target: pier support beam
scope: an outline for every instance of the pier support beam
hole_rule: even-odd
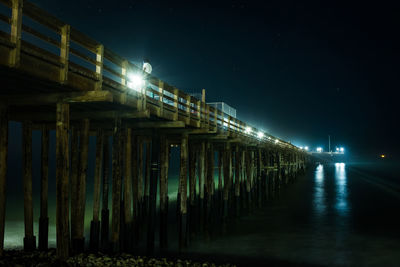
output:
[[[6,202],[6,182],[7,168],[8,146],[8,117],[7,108],[0,106],[0,258],[3,254],[4,242],[5,218]]]
[[[103,168],[102,191],[102,200],[101,223],[101,250],[106,252],[109,248],[109,211],[108,207],[109,187],[109,158],[110,160],[109,153],[109,136],[104,136],[103,153]]]
[[[39,230],[39,249],[44,251],[48,249],[48,228],[49,224],[48,211],[48,179],[49,171],[48,167],[49,151],[49,132],[44,126],[42,130],[41,147],[41,190],[40,207]]]
[[[69,256],[69,178],[69,137],[68,133],[69,129],[69,104],[59,103],[57,105],[56,130],[56,226],[57,248],[57,256],[64,259]]]
[[[103,163],[103,151],[104,135],[102,130],[97,131],[96,144],[96,150],[95,169],[94,178],[93,201],[93,218],[91,222],[90,233],[90,251],[97,251],[99,248],[100,223],[99,217],[100,205],[100,193],[101,179]]]
[[[147,243],[147,253],[150,255],[154,253],[155,231],[156,209],[157,187],[159,176],[160,171],[159,166],[160,153],[159,155],[160,147],[160,137],[158,133],[154,132],[152,137],[151,150],[151,163],[149,183],[149,196],[148,200],[149,202],[148,215],[147,213],[148,220]],[[150,157],[150,147],[148,146],[149,150],[148,149],[148,154]]]
[[[188,153],[188,135],[184,134],[181,139],[180,162],[179,183],[180,199],[179,222],[178,220],[179,238],[179,250],[187,246],[187,236],[186,229],[187,223],[186,225],[187,215],[187,175]]]
[[[32,189],[32,126],[31,122],[23,122],[23,138],[22,142],[23,150],[23,181],[24,203],[24,219],[25,229],[24,246],[24,250],[29,251],[36,249],[36,239],[33,233],[33,212]]]
[[[76,183],[76,207],[72,206],[72,209],[76,209],[74,224],[72,225],[75,229],[74,234],[72,237],[72,246],[74,253],[79,253],[84,251],[85,238],[84,235],[84,221],[86,198],[86,180],[88,164],[89,135],[89,119],[82,119],[80,127],[79,152],[78,179]]]
[[[160,248],[165,250],[168,246],[168,235],[167,237],[168,229],[168,180],[169,158],[169,148],[166,135],[161,136],[160,149],[160,237],[159,235],[160,241]]]
[[[111,227],[112,229],[111,236],[112,250],[115,252],[119,251],[120,247],[120,233],[121,211],[121,190],[122,192],[121,176],[121,118],[116,118],[113,138],[112,159],[112,223]]]
[[[128,233],[131,233],[132,229],[132,130],[129,128],[125,130],[125,159],[124,190],[124,220],[125,218],[124,225],[125,232],[124,239],[124,247],[126,251],[130,251],[132,248],[132,236]]]

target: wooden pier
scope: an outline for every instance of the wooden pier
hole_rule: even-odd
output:
[[[180,167],[177,209],[179,248],[185,248],[196,233],[202,232],[207,236],[226,227],[233,218],[249,212],[279,194],[281,187],[291,182],[305,167],[306,154],[291,144],[267,134],[258,135],[259,130],[206,104],[205,99],[198,99],[143,71],[106,47],[29,2],[21,0],[0,0],[0,5],[9,9],[9,16],[0,13],[0,22],[9,26],[9,31],[0,31],[0,257],[3,251],[5,215],[8,141],[8,121],[22,122],[23,128],[23,178],[25,235],[24,250],[36,250],[36,240],[40,250],[48,249],[48,185],[49,131],[56,131],[56,219],[57,255],[62,258],[85,250],[85,209],[93,209],[93,215],[90,225],[89,249],[93,251],[133,251],[140,240],[145,240],[147,252],[154,251],[157,238],[161,249],[168,249],[167,219],[168,214],[168,174],[171,146],[180,146]],[[42,134],[39,235],[36,239],[33,229],[32,171],[32,130],[40,130]],[[90,136],[96,136],[94,184],[86,184]],[[140,90],[132,90],[129,85],[131,73],[144,74],[145,82]],[[93,207],[86,207],[86,190],[89,186],[94,188]],[[107,200],[111,193],[111,211]],[[159,211],[155,204],[159,194]]]

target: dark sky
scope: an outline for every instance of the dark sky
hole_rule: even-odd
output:
[[[150,58],[156,76],[186,91],[198,91],[202,88],[207,89],[207,101],[223,101],[236,108],[239,118],[298,145],[327,146],[327,134],[333,135],[333,144],[341,144],[354,153],[393,153],[400,147],[395,126],[398,122],[398,100],[394,93],[399,90],[399,28],[400,8],[380,2],[353,4],[330,1],[307,2],[299,1],[210,1],[99,1],[71,0],[65,1],[33,0],[40,6],[130,60],[138,62],[144,57]]]

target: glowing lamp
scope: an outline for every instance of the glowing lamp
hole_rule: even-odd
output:
[[[250,134],[252,131],[251,127],[246,127],[245,129],[245,133],[248,134]]]
[[[340,149],[340,152],[344,152],[344,148],[342,146]]]
[[[306,146],[305,145],[304,150],[308,151],[310,149],[308,148],[310,147]]]
[[[277,139],[276,138],[275,143],[278,143],[280,141]]]
[[[257,135],[258,138],[261,139],[264,137],[264,133],[262,132],[258,132]]]
[[[144,80],[142,75],[136,73],[132,74],[134,73],[130,74],[128,74],[128,82],[127,84],[128,88],[141,92],[143,87],[145,84],[145,80]]]
[[[322,152],[322,148],[321,147],[317,147],[317,150],[316,148],[317,152],[321,153]]]

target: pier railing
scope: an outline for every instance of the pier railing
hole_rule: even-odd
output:
[[[129,87],[130,73],[138,73],[145,74],[141,69],[113,51],[33,4],[27,1],[19,0],[0,0],[2,8],[0,14],[0,65],[4,65],[43,79],[59,83],[72,90],[87,91],[97,91],[104,90],[119,94],[124,103],[133,103],[138,110],[149,109],[151,115],[165,119],[182,121],[188,126],[196,128],[205,128],[211,131],[219,130],[251,137],[261,142],[269,143],[283,147],[297,148],[291,144],[266,133],[262,136],[258,135],[261,131],[215,108],[163,81],[152,75],[146,75],[145,91],[133,90]]]

